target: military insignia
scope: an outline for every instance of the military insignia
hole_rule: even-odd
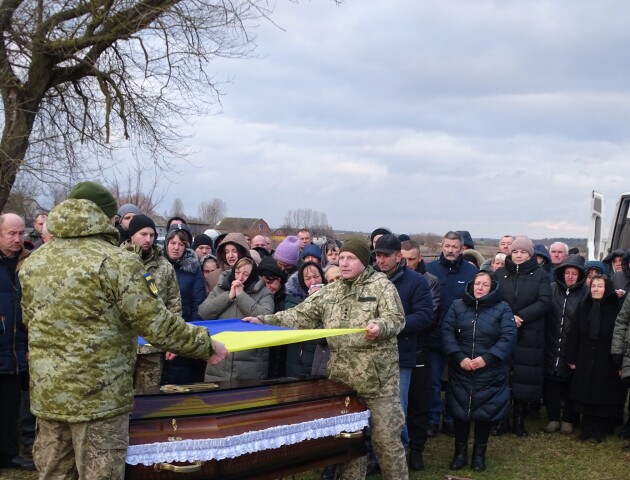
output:
[[[150,292],[156,297],[158,297],[158,289],[153,278],[150,273],[149,274],[148,272],[143,275],[148,287]]]

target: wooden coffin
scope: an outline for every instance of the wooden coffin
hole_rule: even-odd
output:
[[[273,479],[332,464],[341,463],[365,454],[364,428],[370,413],[353,391],[344,385],[320,378],[307,380],[287,379],[262,382],[226,382],[219,384],[195,384],[189,392],[164,393],[155,388],[136,395],[134,408],[130,420],[130,439],[127,459],[126,478],[135,480],[204,479]]]

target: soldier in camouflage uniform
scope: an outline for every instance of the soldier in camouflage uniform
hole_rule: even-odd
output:
[[[164,256],[161,247],[153,242],[157,233],[153,220],[147,216],[141,214],[133,217],[129,224],[129,230],[130,239],[122,244],[121,248],[138,254],[147,272],[151,274],[160,296],[169,310],[179,316],[182,312],[182,306],[180,290],[175,270],[171,264]]]
[[[84,182],[74,187],[68,199],[52,209],[47,226],[57,239],[39,248],[24,265],[20,273],[23,290],[23,315],[29,331],[29,363],[31,379],[31,409],[38,419],[38,429],[33,454],[41,479],[56,478],[122,479],[124,475],[126,450],[128,442],[128,417],[133,401],[132,380],[138,333],[158,348],[213,362],[221,361],[227,353],[223,344],[211,341],[206,329],[188,324],[180,317],[167,310],[137,256],[118,248],[118,233],[109,221],[116,213],[115,198],[99,184]]]
[[[404,449],[401,440],[401,434],[404,418],[399,395],[399,373],[397,336],[403,329],[405,322],[402,306],[395,286],[381,273],[368,266],[370,255],[367,245],[360,239],[354,238],[344,243],[340,250],[339,264],[343,279],[328,285],[309,297],[295,308],[274,314],[258,317],[246,317],[246,321],[255,321],[299,329],[326,328],[367,328],[366,336],[348,335],[329,338],[330,356],[328,371],[331,379],[345,383],[355,389],[371,411],[370,427],[373,443],[385,480],[402,480],[409,479]],[[366,473],[366,457],[341,465],[339,469],[340,478],[346,480],[364,480]]]

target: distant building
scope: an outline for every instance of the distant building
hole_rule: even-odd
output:
[[[213,228],[223,233],[238,232],[253,237],[257,235],[270,236],[271,234],[271,229],[265,220],[258,218],[249,218],[225,217],[216,224]]]

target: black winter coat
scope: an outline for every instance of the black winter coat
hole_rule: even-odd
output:
[[[477,301],[472,294],[473,280],[467,286],[466,291],[462,299],[454,301],[442,324],[442,343],[444,352],[448,357],[449,380],[446,398],[446,407],[449,414],[458,420],[495,422],[509,415],[510,404],[509,379],[510,362],[516,341],[517,331],[512,312],[506,302],[502,301],[497,283],[493,281],[491,291]],[[474,358],[482,356],[487,366],[473,372],[463,370],[460,365],[461,361],[466,358]]]
[[[595,300],[589,295],[585,297],[580,305],[576,325],[570,334],[567,361],[576,366],[573,375],[570,392],[570,397],[576,402],[583,405],[598,406],[624,406],[626,390],[623,386],[619,377],[618,368],[613,361],[611,354],[611,346],[616,317],[620,309],[620,302],[614,290],[611,282],[607,279],[605,296],[600,301],[600,326],[597,340],[592,340],[589,333],[591,320],[590,313]]]
[[[576,255],[572,255],[561,265],[555,269],[555,282],[551,284],[552,298],[552,305],[546,316],[545,327],[545,376],[549,379],[560,381],[569,381],[572,373],[566,360],[568,339],[571,329],[577,318],[578,309],[589,288],[585,285],[586,275],[583,267]],[[578,269],[578,281],[570,287],[566,286],[564,275],[567,267],[572,267]]]
[[[517,342],[514,354],[511,382],[513,399],[520,401],[539,401],[542,396],[544,373],[544,347],[545,317],[551,305],[551,289],[547,273],[539,267],[534,256],[520,265],[516,265],[508,255],[504,267],[497,270],[495,274],[503,298],[508,304],[514,314],[520,316],[524,321],[518,329]]]

